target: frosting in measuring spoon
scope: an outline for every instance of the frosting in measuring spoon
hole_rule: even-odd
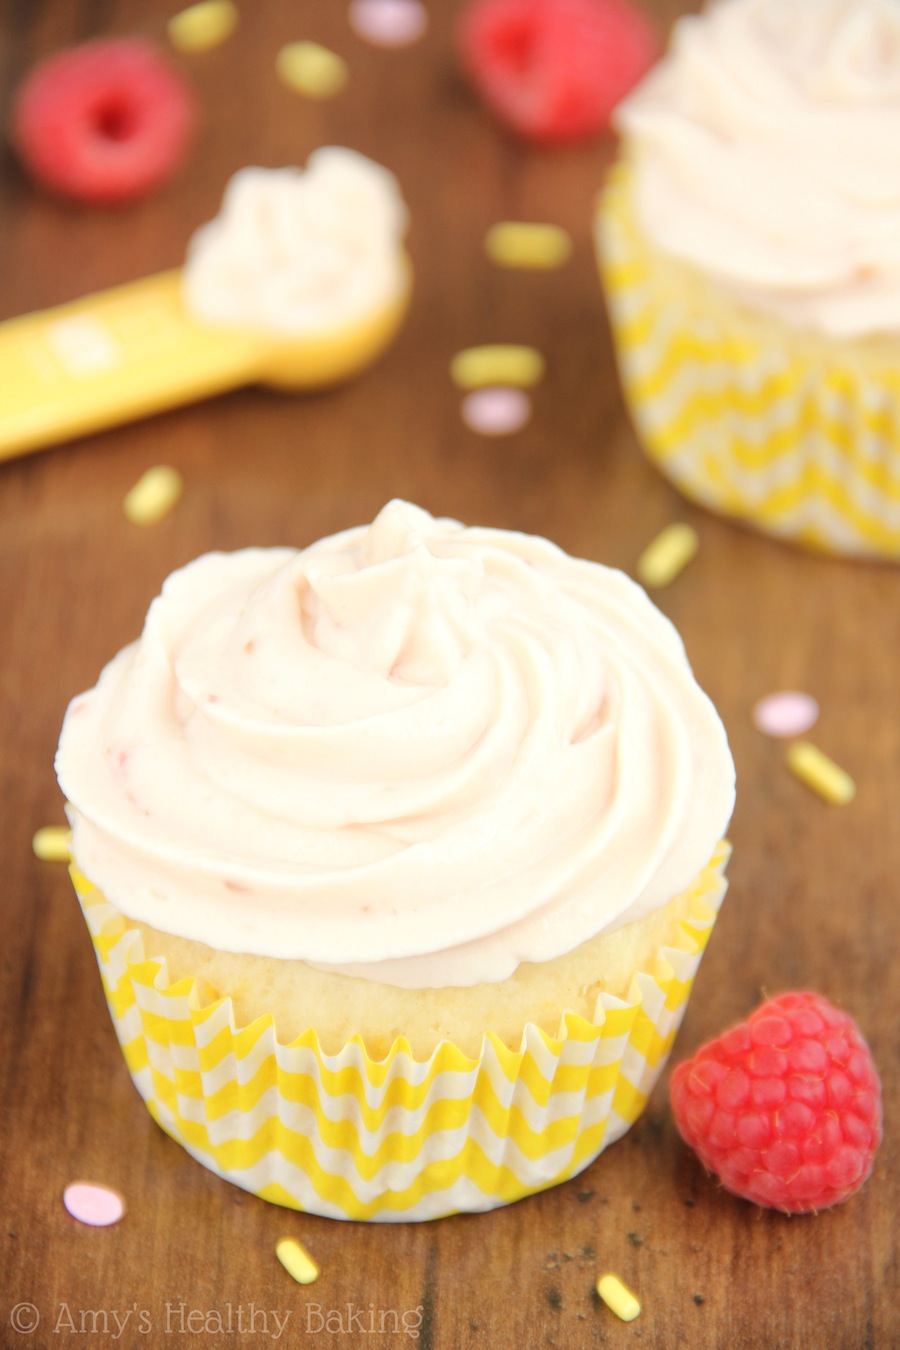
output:
[[[236,173],[227,186],[219,216],[196,231],[189,244],[182,282],[185,303],[194,316],[210,324],[248,327],[287,337],[306,337],[367,319],[395,301],[405,282],[405,264],[401,244],[409,218],[395,178],[388,170],[357,153],[341,147],[323,147],[311,154],[306,169],[248,167]]]

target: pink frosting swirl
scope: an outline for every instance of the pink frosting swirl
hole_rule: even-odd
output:
[[[439,520],[404,502],[391,502],[370,527],[350,530],[307,547],[206,555],[170,577],[151,606],[141,638],[107,665],[96,687],[69,705],[56,766],[70,805],[75,861],[119,909],[158,928],[226,950],[294,958],[403,986],[463,985],[506,978],[520,962],[546,960],[661,906],[699,873],[726,827],[733,805],[733,767],[721,722],[695,681],[675,629],[627,576],[594,563],[572,559],[544,539]]]
[[[895,0],[719,0],[698,16],[687,16],[676,23],[669,54],[620,107],[617,117],[635,173],[636,204],[642,229],[657,245],[712,275],[745,302],[790,322],[841,337],[900,331],[900,7]]]

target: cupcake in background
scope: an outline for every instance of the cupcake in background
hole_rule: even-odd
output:
[[[125,1061],[155,1120],[205,1165],[268,1200],[338,1218],[413,1219],[494,1207],[575,1175],[635,1120],[666,1060],[722,896],[735,775],[722,723],[694,679],[677,632],[629,578],[528,535],[466,527],[394,501],[372,523],[297,549],[261,549],[204,556],[169,577],[140,635],[68,709],[56,761],[73,828],[75,877]]]
[[[717,0],[702,14],[677,21],[667,55],[616,112],[622,153],[598,204],[597,244],[624,389],[640,437],[653,460],[687,496],[707,507],[817,550],[900,558],[900,6],[890,0]]]

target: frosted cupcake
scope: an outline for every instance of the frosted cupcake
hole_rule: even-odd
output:
[[[721,721],[694,679],[677,632],[623,573],[569,557],[544,539],[446,521],[394,501],[373,522],[307,547],[206,555],[167,579],[141,634],[68,709],[56,763],[73,825],[74,873],[128,1068],[156,1120],[208,1167],[269,1200],[339,1218],[409,1219],[493,1207],[575,1175],[638,1116],[667,1055],[724,890],[725,831],[733,805],[734,771]]]
[[[598,218],[598,246],[625,391],[642,441],[655,462],[686,494],[702,504],[813,548],[852,554],[900,557],[900,8],[890,0],[719,0],[703,14],[676,22],[668,55],[619,108],[622,157],[602,197]]]

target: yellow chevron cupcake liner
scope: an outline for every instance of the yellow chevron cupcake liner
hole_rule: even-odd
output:
[[[824,552],[900,558],[900,340],[842,342],[795,331],[743,308],[686,265],[667,258],[646,243],[634,221],[629,170],[623,163],[614,170],[597,206],[597,247],[624,390],[640,437],[651,458],[684,494],[709,509],[745,520],[770,533]]]
[[[169,983],[164,960],[146,958],[141,936],[74,867],[72,875],[93,941],[112,1018],[131,1075],[153,1118],[199,1162],[247,1190],[277,1204],[334,1218],[389,1221],[426,1220],[455,1212],[488,1210],[575,1176],[637,1119],[668,1056],[702,955],[726,889],[724,870],[730,850],[724,842],[689,891],[690,904],[675,945],[659,949],[653,971],[636,974],[626,1001],[602,994],[592,1022],[567,1013],[555,1038],[528,1024],[517,1052],[489,1033],[476,1060],[445,1040],[425,1062],[413,1058],[408,1043],[399,1038],[383,1060],[372,1060],[356,1036],[338,1054],[323,1053],[314,1028],[287,1046],[278,1042],[271,1016],[237,1027],[229,998],[202,1006],[193,979]]]

